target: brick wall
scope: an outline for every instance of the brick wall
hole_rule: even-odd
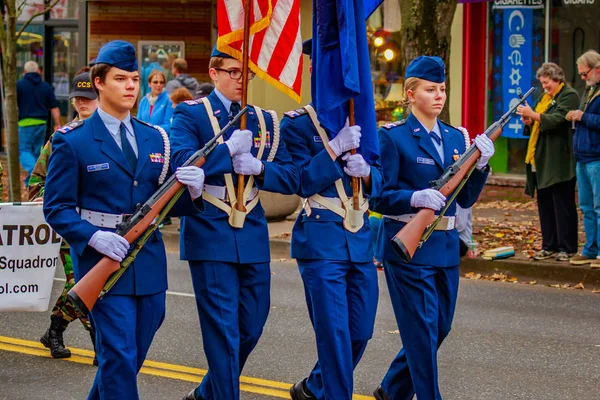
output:
[[[137,48],[138,40],[175,41],[185,41],[185,58],[188,63],[189,73],[200,81],[209,81],[209,77],[207,72],[210,53],[212,49],[211,35],[213,0],[188,0],[184,2],[177,0],[136,0],[118,1],[107,0],[103,1],[89,1],[88,6],[88,59],[96,56],[100,47],[108,41],[117,39],[129,41]]]

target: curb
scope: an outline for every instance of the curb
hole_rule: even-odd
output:
[[[469,272],[473,272],[488,275],[495,273],[503,273],[524,280],[543,280],[559,282],[577,283],[583,282],[586,287],[600,287],[600,270],[591,270],[588,265],[580,266],[576,266],[566,262],[541,262],[529,260],[511,258],[507,259],[491,261],[480,258],[470,258],[464,257],[461,259],[460,270],[461,276]]]
[[[593,270],[586,266],[575,266],[565,262],[542,262],[513,258],[492,261],[479,258],[472,258],[462,257],[460,267],[461,277],[470,272],[479,273],[483,275],[490,275],[494,273],[503,273],[522,280],[540,280],[575,283],[584,282],[586,287],[600,287],[600,270]],[[290,258],[291,241],[286,239],[270,238],[271,261],[279,261]],[[179,252],[179,233],[175,231],[163,231],[163,238],[167,252]]]

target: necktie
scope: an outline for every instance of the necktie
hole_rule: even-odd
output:
[[[125,157],[134,171],[137,164],[137,158],[133,149],[127,137],[127,130],[125,124],[121,123],[120,127],[121,147]]]
[[[240,112],[241,108],[241,106],[236,102],[232,102],[231,106],[230,107],[230,114],[229,119],[231,120]],[[235,125],[239,127],[239,123]]]
[[[436,132],[432,131],[430,131],[429,134],[435,141],[438,145],[441,145],[442,139]]]

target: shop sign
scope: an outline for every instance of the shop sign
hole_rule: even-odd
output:
[[[539,46],[539,37],[534,41],[534,9],[543,9],[542,0],[495,0],[493,6],[493,20],[496,25],[494,31],[495,40],[493,62],[494,118],[497,118],[513,106],[519,99],[519,95],[530,89],[533,79],[534,42]],[[523,138],[524,125],[519,116],[515,115],[504,128],[503,136],[511,138]]]

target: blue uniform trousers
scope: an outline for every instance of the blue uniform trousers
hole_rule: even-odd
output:
[[[353,371],[360,360],[368,342],[372,335],[378,299],[378,285],[376,268],[372,262],[364,263],[353,263],[349,261],[315,260],[299,260],[298,265],[304,283],[306,299],[310,316],[315,332],[319,359],[307,381],[307,386],[317,399],[338,400],[351,399],[353,390]]]
[[[435,267],[401,263],[387,260],[384,267],[390,295],[401,337],[403,346],[392,363],[381,385],[386,394],[393,400],[411,400],[416,392],[418,400],[441,400],[438,384],[437,350],[450,331],[455,310],[459,280],[459,267]]]
[[[124,399],[133,400],[139,399],[137,387],[137,374],[143,364],[151,343],[165,316],[165,307],[166,295],[164,291],[156,294],[143,296],[121,295],[108,295],[97,302],[90,315],[96,334],[96,353],[99,364],[95,379],[87,400],[120,400]]]
[[[206,400],[239,400],[239,377],[247,359],[259,340],[270,309],[270,282],[271,276],[269,263],[243,264],[213,261],[189,261],[191,274],[202,333],[204,350],[209,364],[209,371],[195,392],[196,398]]]

